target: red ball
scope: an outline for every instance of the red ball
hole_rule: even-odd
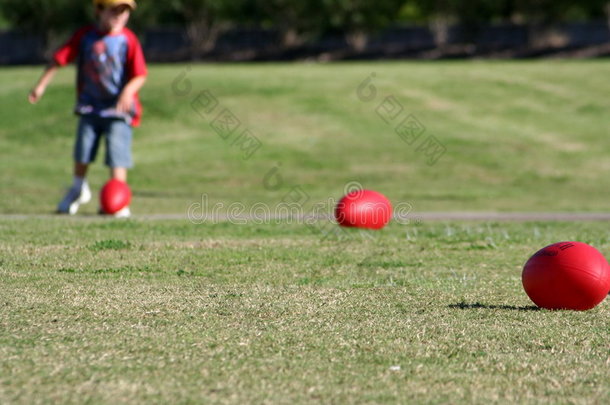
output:
[[[100,204],[104,213],[109,214],[114,214],[129,205],[131,198],[131,191],[127,183],[117,179],[110,179],[103,187],[100,193]]]
[[[356,190],[347,194],[340,200],[335,209],[335,218],[340,226],[374,229],[381,229],[390,221],[392,214],[392,207],[390,201],[383,195],[377,192],[370,190]]]
[[[522,275],[522,282],[526,293],[537,306],[548,309],[588,310],[599,304],[608,294],[610,290],[610,267],[604,256],[592,246],[579,242],[560,242],[548,246],[535,253],[525,264]]]

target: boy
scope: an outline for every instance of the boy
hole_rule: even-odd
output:
[[[110,169],[110,177],[127,182],[127,169],[132,167],[131,147],[132,129],[140,124],[141,109],[138,94],[146,79],[147,71],[141,46],[137,38],[126,26],[131,13],[136,7],[135,0],[93,0],[96,11],[97,23],[80,29],[54,55],[53,59],[36,85],[29,94],[29,101],[33,104],[38,102],[58,69],[76,59],[78,68],[77,83],[77,101],[74,113],[80,116],[74,150],[74,182],[57,209],[58,213],[74,215],[81,204],[91,201],[91,192],[86,181],[88,167],[95,159],[101,136],[106,135],[106,164]],[[130,217],[130,211],[128,206],[114,215],[120,217]]]

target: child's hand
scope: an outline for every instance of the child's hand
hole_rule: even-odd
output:
[[[121,93],[117,102],[116,109],[119,113],[131,113],[134,105],[135,100],[135,96],[146,80],[146,76],[136,76],[129,81],[126,85]]]
[[[120,96],[117,103],[116,108],[116,109],[119,113],[123,113],[127,114],[131,112],[134,100],[134,95],[127,91],[123,91]]]
[[[44,86],[42,86],[38,85],[31,90],[28,96],[28,100],[31,104],[35,104],[41,99],[43,95],[45,90]]]
[[[28,99],[31,104],[37,103],[42,97],[45,91],[47,86],[54,76],[59,66],[54,62],[46,68],[43,74],[35,86],[30,92],[28,96]]]

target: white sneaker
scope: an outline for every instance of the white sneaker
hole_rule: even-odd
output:
[[[76,214],[81,204],[87,204],[91,199],[92,195],[89,187],[87,183],[84,183],[80,189],[73,187],[70,188],[58,206],[57,211],[59,213],[72,215]]]
[[[132,215],[131,214],[129,206],[127,206],[112,215],[116,218],[128,218]]]
[[[104,216],[111,216],[115,218],[130,218],[131,215],[130,208],[127,206],[113,214],[109,214],[105,212],[104,211],[101,207],[98,210],[98,214]]]

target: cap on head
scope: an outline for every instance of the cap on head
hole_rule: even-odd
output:
[[[125,5],[130,6],[131,10],[135,10],[137,6],[135,0],[93,0],[94,6],[99,7],[97,6],[108,7],[116,7],[121,5]]]

